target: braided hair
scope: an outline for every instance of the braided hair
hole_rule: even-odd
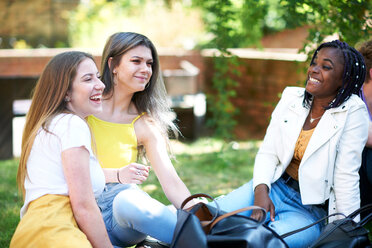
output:
[[[334,41],[323,43],[318,47],[314,53],[310,64],[312,64],[314,59],[319,51],[323,48],[330,47],[338,49],[342,52],[344,60],[344,67],[342,81],[342,85],[337,94],[334,100],[330,102],[326,109],[334,108],[339,106],[347,100],[353,94],[359,95],[362,86],[366,76],[366,68],[363,56],[355,49],[347,44],[346,42],[342,42],[338,40],[334,40]],[[305,93],[303,103],[304,106],[310,108],[313,96],[305,90]]]

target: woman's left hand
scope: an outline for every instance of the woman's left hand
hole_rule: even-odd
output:
[[[270,212],[270,220],[273,222],[275,219],[275,207],[272,201],[269,196],[268,192],[269,190],[268,186],[264,184],[260,184],[255,188],[254,195],[254,205],[257,206],[264,208],[267,212]],[[258,220],[262,218],[263,216],[261,211],[253,210],[251,217],[254,219]]]
[[[128,183],[141,184],[145,181],[147,180],[149,174],[150,166],[148,166],[141,164],[136,163],[132,163],[119,169],[118,170],[118,179],[120,183]]]

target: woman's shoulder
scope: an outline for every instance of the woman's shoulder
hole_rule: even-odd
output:
[[[159,125],[154,118],[149,115],[149,114],[146,113],[142,115],[134,122],[134,126],[136,134],[138,139],[143,142],[147,140],[151,140],[156,139],[162,137]]]
[[[51,127],[54,129],[64,130],[69,129],[71,128],[75,130],[82,131],[82,129],[84,129],[88,128],[87,123],[85,120],[78,116],[74,114],[68,113],[63,113],[56,115],[51,122]]]
[[[135,126],[142,128],[147,129],[152,129],[152,127],[156,126],[156,122],[155,119],[148,114],[146,113],[141,113],[134,118],[132,122]],[[152,130],[148,130],[150,131]]]
[[[335,108],[330,109],[331,112],[342,112],[346,111],[351,112],[358,111],[362,112],[367,111],[366,105],[363,101],[358,95],[352,94],[349,98],[337,107]]]
[[[349,99],[344,102],[339,106],[338,107],[329,109],[328,111],[334,115],[334,117],[344,119],[346,120],[345,123],[358,123],[358,126],[363,123],[366,128],[368,128],[369,122],[369,117],[367,108],[364,102],[356,95],[354,94],[349,97]]]
[[[347,101],[348,105],[353,106],[361,107],[365,107],[365,103],[358,95],[354,94],[353,93]]]
[[[285,88],[281,94],[280,100],[278,104],[278,106],[282,106],[283,107],[289,105],[297,105],[302,103],[305,91],[305,89],[300,87],[289,86]]]
[[[58,114],[54,119],[54,120],[58,120],[63,123],[70,123],[83,125],[87,125],[85,120],[78,116],[78,115],[70,113],[60,113],[62,114]]]
[[[292,86],[288,86],[283,90],[282,94],[282,98],[285,97],[303,97],[305,92],[305,88],[301,87]]]

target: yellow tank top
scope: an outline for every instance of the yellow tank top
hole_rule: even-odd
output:
[[[296,143],[296,144],[293,157],[290,164],[288,166],[286,170],[286,171],[290,176],[296,180],[298,180],[298,169],[308,144],[313,133],[315,129],[314,127],[313,129],[307,130],[302,130],[300,134]]]
[[[135,133],[134,126],[135,121],[141,117],[145,113],[142,113],[135,118],[130,124],[125,124],[115,123],[104,121],[92,115],[88,116],[87,121],[90,127],[95,139],[97,153],[97,157],[100,163],[101,167],[106,168],[120,168],[129,164],[137,161],[137,156],[138,152],[137,147],[137,138]]]

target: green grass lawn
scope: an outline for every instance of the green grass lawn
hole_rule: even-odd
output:
[[[207,193],[213,196],[217,196],[228,192],[251,179],[254,157],[258,149],[259,141],[251,141],[225,144],[221,141],[213,139],[201,139],[195,142],[186,144],[172,140],[172,147],[175,158],[173,162],[176,169],[181,177],[192,193]],[[0,161],[0,219],[0,247],[9,247],[10,240],[19,221],[19,211],[22,204],[22,200],[17,190],[16,183],[16,176],[18,164],[18,160],[7,160],[5,161]],[[170,204],[163,193],[154,173],[150,173],[148,180],[141,186],[144,190],[160,201],[166,204]]]
[[[259,146],[260,141],[235,142],[229,144],[225,144],[221,141],[213,139],[201,139],[193,143],[187,144],[179,142],[172,142],[172,147],[175,157],[173,163],[179,175],[192,193],[207,193],[214,197],[227,193],[251,179],[253,171],[254,158]],[[146,183],[143,184],[143,189],[162,202],[168,204],[169,203],[162,191],[154,173],[151,173]]]
[[[16,180],[16,176],[18,164],[18,161],[14,160],[9,160],[5,161],[0,161],[0,220],[0,247],[9,247],[10,240],[19,221],[19,212],[22,205],[22,200],[17,191]]]
[[[214,197],[227,193],[251,179],[253,171],[253,166],[254,158],[261,141],[254,141],[234,142],[226,144],[221,141],[213,139],[200,139],[192,143],[183,143],[172,140],[172,146],[175,157],[173,163],[180,176],[192,193],[207,193]],[[17,160],[0,161],[0,247],[9,247],[10,240],[19,221],[19,211],[22,204],[22,200],[17,191],[16,184],[16,176],[18,164]],[[163,193],[154,173],[150,173],[148,180],[142,186],[143,189],[154,197],[165,204],[170,204]],[[372,230],[372,224],[371,222],[368,229]]]

